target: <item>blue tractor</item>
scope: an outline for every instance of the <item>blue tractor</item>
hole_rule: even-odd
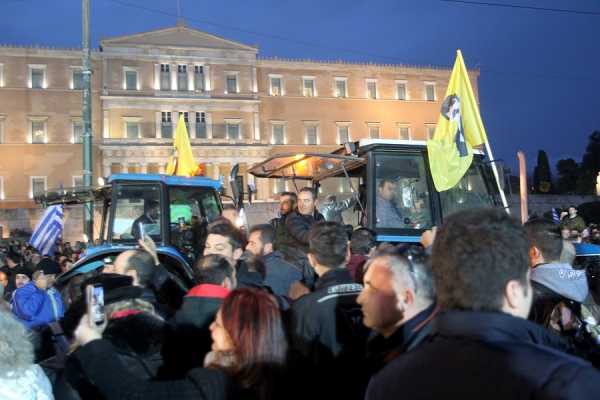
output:
[[[37,202],[45,206],[57,204],[71,205],[92,202],[102,210],[102,214],[98,238],[94,246],[88,248],[84,257],[75,263],[72,269],[58,277],[57,284],[59,288],[64,287],[73,276],[86,273],[93,273],[125,250],[137,248],[139,237],[143,234],[150,236],[156,245],[166,286],[174,298],[182,297],[193,284],[192,267],[195,260],[201,254],[207,225],[221,215],[222,207],[220,191],[222,186],[221,182],[204,177],[185,177],[150,174],[116,174],[109,177],[104,185],[93,188],[79,187],[53,190],[35,198]]]

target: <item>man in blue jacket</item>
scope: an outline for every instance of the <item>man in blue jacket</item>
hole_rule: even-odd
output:
[[[59,292],[51,286],[54,282],[54,276],[45,274],[43,270],[38,270],[33,275],[33,281],[16,290],[12,302],[12,306],[13,314],[29,329],[41,328],[52,322],[57,321],[63,317],[64,313],[64,306]]]
[[[430,337],[417,348],[396,358],[372,379],[367,392],[366,400],[403,398],[410,399],[487,399],[596,399],[600,390],[600,373],[584,360],[567,355],[557,347],[556,338],[539,325],[526,320],[530,310],[533,292],[529,278],[529,242],[524,228],[501,209],[463,210],[450,216],[438,232],[432,249],[432,267],[438,302],[442,311],[433,323]]]

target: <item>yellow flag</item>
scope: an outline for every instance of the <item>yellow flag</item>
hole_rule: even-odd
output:
[[[465,174],[471,164],[473,156],[472,147],[487,143],[487,137],[461,52],[457,49],[457,56],[444,99],[433,138],[427,142],[428,154],[431,174],[437,191],[445,191],[455,186]]]
[[[184,176],[188,177],[195,176],[198,166],[195,162],[190,143],[186,126],[183,118],[183,114],[180,114],[176,129],[174,144],[174,150],[173,154],[169,159],[166,171],[166,174],[171,175]]]

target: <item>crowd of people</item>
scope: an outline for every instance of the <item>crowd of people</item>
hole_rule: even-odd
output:
[[[55,256],[42,258],[26,247],[12,243],[4,252],[4,300],[0,308],[0,399],[346,399],[486,399],[595,399],[600,393],[598,322],[600,318],[600,253],[577,260],[570,241],[562,238],[560,224],[537,217],[522,225],[498,208],[465,210],[448,217],[439,229],[425,232],[419,245],[377,244],[374,232],[364,228],[352,230],[335,220],[326,220],[317,209],[315,194],[309,187],[296,193],[286,192],[280,196],[280,217],[242,232],[225,217],[209,224],[202,255],[193,266],[194,284],[179,302],[166,299],[160,287],[165,272],[150,240],[143,238],[138,249],[125,251],[96,270],[75,273],[63,288],[53,285],[55,275],[68,270],[78,253],[61,243]],[[104,290],[104,321],[96,321],[86,305],[86,289],[99,284]],[[341,211],[332,205],[326,210],[333,214]]]

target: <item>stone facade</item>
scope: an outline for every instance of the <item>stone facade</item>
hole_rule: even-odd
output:
[[[205,164],[206,175],[216,178],[227,174],[234,163],[240,163],[245,182],[254,182],[258,188],[257,199],[270,202],[278,191],[292,186],[288,183],[254,179],[246,174],[247,167],[273,154],[285,152],[332,151],[344,141],[370,137],[422,140],[433,132],[451,69],[415,66],[362,64],[260,58],[256,48],[179,25],[171,28],[102,40],[99,49],[92,51],[93,77],[92,81],[94,178],[117,172],[162,173],[171,150],[173,135],[180,112],[184,114],[196,160]],[[19,217],[8,211],[0,213],[0,223],[5,233],[28,222],[30,226],[36,223],[35,215],[26,210],[37,208],[32,201],[33,190],[78,184],[82,173],[82,146],[79,142],[82,96],[80,88],[81,52],[75,49],[58,49],[0,46],[0,209],[20,209]],[[476,94],[478,70],[469,71]]]

